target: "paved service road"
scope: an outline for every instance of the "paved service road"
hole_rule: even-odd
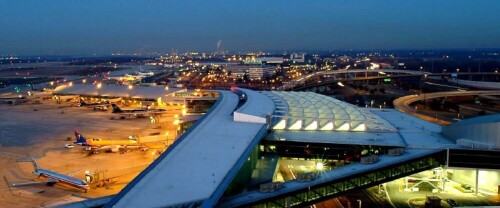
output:
[[[490,95],[500,95],[500,90],[495,90],[493,91],[457,91],[445,92],[429,93],[417,95],[412,95],[401,97],[397,99],[393,102],[395,108],[400,111],[420,118],[425,120],[443,125],[447,125],[451,124],[451,122],[438,118],[429,115],[425,115],[418,112],[416,110],[409,106],[410,104],[421,100],[437,98],[443,97],[464,96]]]

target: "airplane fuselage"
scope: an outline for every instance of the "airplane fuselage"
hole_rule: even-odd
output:
[[[87,141],[86,142],[88,146],[94,147],[111,146],[115,145],[116,146],[124,146],[139,145],[138,141],[136,140],[127,139],[123,140],[119,140],[103,139],[87,139]]]
[[[66,184],[79,189],[86,191],[90,189],[90,187],[87,182],[83,180],[66,175],[65,175],[48,170],[42,169],[37,169],[32,173],[38,176],[43,177],[54,180],[54,181]]]

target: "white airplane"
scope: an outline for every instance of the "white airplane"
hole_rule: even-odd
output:
[[[13,183],[12,186],[14,187],[32,185],[43,183],[50,185],[57,183],[61,183],[69,185],[78,189],[84,190],[86,193],[90,188],[89,184],[85,181],[68,175],[66,175],[49,170],[40,168],[39,164],[37,163],[36,159],[31,160],[34,166],[34,169],[33,174],[39,177],[44,177],[48,179],[48,180],[42,182],[22,183]]]

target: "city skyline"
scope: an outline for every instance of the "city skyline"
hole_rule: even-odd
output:
[[[438,49],[473,48],[500,48],[500,15],[497,11],[500,7],[500,2],[492,1],[425,1],[403,2],[390,0],[381,2],[363,1],[316,1],[312,2],[264,1],[212,1],[208,2],[186,1],[149,1],[145,3],[137,1],[122,1],[119,5],[111,1],[61,2],[50,1],[46,2],[29,1],[17,2],[4,2],[1,8],[0,54],[29,55],[102,55],[114,53],[135,53],[197,51],[212,52],[218,50],[241,51],[272,50],[277,51],[310,50],[349,50]]]

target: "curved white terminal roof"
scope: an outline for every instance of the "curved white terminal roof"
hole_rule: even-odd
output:
[[[397,131],[395,127],[380,117],[369,112],[369,111],[327,96],[322,95],[310,92],[295,92],[273,91],[264,93],[274,100],[276,106],[281,106],[287,109],[275,109],[278,112],[285,110],[284,115],[273,115],[273,117],[281,119],[272,128],[276,130],[295,130],[318,131],[352,131],[393,132]],[[285,101],[286,105],[277,102],[281,101],[277,97]]]
[[[245,103],[234,112],[234,121],[245,122],[266,124],[268,116],[273,114],[275,109],[275,105],[273,101],[268,97],[258,92],[251,90],[240,88],[236,89],[246,97]]]
[[[125,187],[108,207],[174,207],[210,198],[226,178],[231,170],[254,140],[261,130],[264,124],[234,121],[232,114],[239,103],[239,97],[234,93],[227,91],[219,91],[220,95],[218,103],[210,111],[179,139],[147,169],[142,174]],[[264,110],[272,110],[272,102],[262,101],[250,101],[256,104],[260,102],[271,104],[271,106],[263,106]],[[248,106],[247,111],[254,112],[261,112],[255,109],[259,106]],[[265,97],[255,97],[269,99]]]

